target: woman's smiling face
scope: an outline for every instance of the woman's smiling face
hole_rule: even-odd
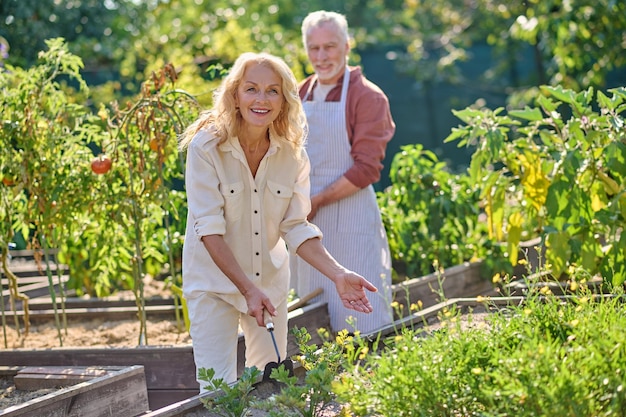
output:
[[[279,115],[283,105],[284,99],[282,88],[282,79],[272,68],[266,65],[256,63],[252,63],[245,71],[244,75],[237,89],[236,98],[236,102],[242,116],[244,123],[247,127],[268,128]]]

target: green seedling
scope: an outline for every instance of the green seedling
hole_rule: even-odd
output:
[[[200,368],[198,371],[199,379],[208,383],[204,388],[209,391],[216,391],[215,395],[200,398],[205,407],[220,416],[225,417],[241,417],[249,415],[254,402],[254,398],[252,394],[254,389],[254,383],[258,381],[262,373],[258,368],[254,367],[244,369],[242,376],[234,384],[228,384],[221,378],[215,378],[215,373],[214,369]]]

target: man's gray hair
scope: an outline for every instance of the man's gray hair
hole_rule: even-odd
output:
[[[348,24],[345,16],[339,13],[330,11],[320,10],[308,14],[303,21],[301,28],[303,44],[306,49],[307,47],[307,35],[310,29],[318,27],[323,24],[330,23],[336,27],[338,32],[345,42],[349,42]]]

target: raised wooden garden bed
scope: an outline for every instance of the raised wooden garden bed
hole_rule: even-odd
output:
[[[117,367],[62,368],[58,367],[29,367],[19,370],[14,379],[16,387],[23,390],[33,390],[61,386],[66,387],[18,405],[0,410],[0,417],[51,417],[56,416],[79,417],[133,417],[145,413],[149,408],[144,368],[141,366]]]
[[[442,302],[441,293],[445,299],[493,294],[493,285],[490,279],[482,276],[481,271],[482,262],[473,262],[454,266],[446,269],[441,273],[434,273],[424,276],[407,280],[401,283],[392,286],[393,299],[402,306],[402,315],[410,314],[410,304],[421,302],[421,307],[426,308]]]
[[[387,336],[394,334],[397,330],[403,326],[418,328],[437,322],[441,313],[445,309],[449,309],[454,306],[458,307],[461,311],[466,312],[470,310],[482,313],[487,311],[483,303],[479,303],[475,298],[457,298],[438,303],[419,311],[411,313],[402,318],[400,318],[376,332],[376,334],[364,335],[365,338],[369,338],[376,339],[378,335]],[[151,412],[141,417],[196,417],[200,415],[209,415],[213,416],[210,411],[205,409],[202,399],[211,397],[220,394],[217,392],[208,392],[203,394],[194,396]],[[515,298],[510,297],[494,303],[497,305],[505,305],[509,303],[518,303],[522,297]],[[265,390],[264,385],[269,383],[260,381],[255,385],[256,389]],[[296,375],[303,376],[305,371],[296,365]]]
[[[143,346],[132,348],[88,348],[20,349],[0,351],[0,363],[6,366],[124,366],[141,365],[144,369],[148,394],[149,409],[155,410],[198,394],[199,387],[195,377],[195,367],[191,344],[182,346]],[[329,319],[326,304],[317,303],[292,311],[289,316],[289,327],[307,328],[313,337],[312,343],[323,343],[316,331],[319,328],[329,328]],[[240,336],[238,345],[239,375],[243,370],[243,359],[245,352],[245,340]],[[300,353],[294,339],[290,334],[288,344],[288,355]]]
[[[137,306],[135,300],[114,300],[73,298],[69,297],[65,299],[65,316],[69,319],[75,319],[86,320],[104,317],[108,320],[116,320],[137,319]],[[145,300],[145,309],[146,317],[150,319],[170,319],[175,318],[176,310],[176,306],[172,298],[152,298]],[[49,322],[54,321],[54,308],[49,298],[41,299],[35,298],[29,301],[29,321],[34,324]],[[22,310],[17,310],[16,315],[21,318],[25,315]],[[59,305],[57,305],[57,313],[61,313]]]

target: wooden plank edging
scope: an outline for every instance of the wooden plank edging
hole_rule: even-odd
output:
[[[172,403],[171,398],[178,402],[181,396],[186,398],[199,392],[199,386],[195,377],[196,371],[191,344],[179,346],[140,346],[132,348],[66,348],[0,350],[0,363],[7,367],[42,366],[126,366],[143,365],[151,410],[157,409]],[[289,312],[289,327],[307,328],[312,337],[311,343],[321,344],[322,340],[317,332],[318,327],[329,328],[329,318],[326,303],[315,303]],[[238,343],[238,371],[240,376],[244,367],[245,342],[241,334]],[[289,334],[288,345],[288,355],[292,356],[300,352],[293,336]]]
[[[31,400],[21,404],[0,410],[0,416],[7,417],[33,417],[65,415],[82,415],[86,416],[99,415],[109,415],[119,417],[133,417],[144,413],[149,408],[143,366],[131,366],[88,381],[77,384]]]

